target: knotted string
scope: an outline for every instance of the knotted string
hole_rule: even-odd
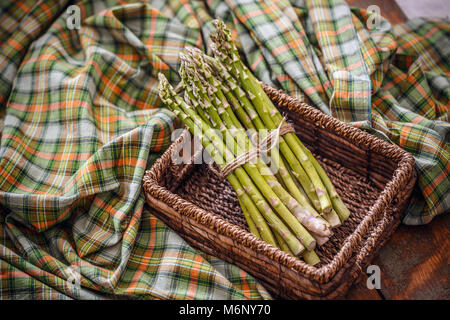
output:
[[[277,129],[274,130],[269,134],[259,143],[255,147],[248,151],[238,156],[232,161],[223,166],[223,168],[219,170],[215,168],[213,163],[209,164],[210,170],[223,180],[231,173],[236,169],[246,163],[249,162],[257,157],[262,153],[266,154],[274,148],[278,144],[280,136],[289,133],[294,133],[295,131],[292,125],[286,122],[284,117]],[[262,147],[262,146],[270,145],[266,148]]]

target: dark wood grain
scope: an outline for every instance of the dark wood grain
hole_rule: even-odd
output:
[[[346,2],[351,6],[367,9],[366,8],[372,5],[376,5],[380,8],[381,14],[386,19],[392,24],[396,24],[404,22],[407,18],[401,9],[394,0],[388,0],[390,1],[383,0],[347,0]]]
[[[436,217],[430,224],[423,226],[409,226],[401,225],[375,258],[372,263],[379,266],[381,270],[381,294],[375,290],[369,290],[366,286],[366,277],[351,288],[346,298],[353,300],[372,300],[382,298],[399,300],[430,299],[450,299],[450,276],[449,257],[450,215]]]
[[[366,283],[367,279],[367,275],[363,274],[359,282],[353,285],[353,286],[348,293],[346,297],[346,299],[351,300],[382,300],[382,298],[376,289],[371,290],[367,288],[367,284]]]
[[[381,292],[386,299],[450,299],[449,235],[450,219],[449,214],[435,218],[429,225],[421,226],[400,226],[394,234],[392,238],[380,251],[373,263],[379,265],[382,272],[382,285]]]

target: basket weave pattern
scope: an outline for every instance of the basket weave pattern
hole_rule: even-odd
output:
[[[403,212],[408,202],[416,177],[413,157],[398,147],[335,119],[275,89],[264,85],[265,91],[281,112],[285,113],[302,141],[314,154],[326,171],[351,213],[351,217],[335,230],[327,244],[315,249],[321,260],[320,264],[313,267],[260,240],[249,232],[234,191],[227,181],[222,181],[204,164],[188,164],[174,165],[171,155],[186,136],[182,135],[145,174],[143,186],[148,204],[157,209],[156,215],[192,245],[207,253],[214,255],[238,266],[260,279],[261,283],[276,296],[291,299],[305,298],[310,299],[328,299],[342,297],[365,269],[373,257],[399,224]]]

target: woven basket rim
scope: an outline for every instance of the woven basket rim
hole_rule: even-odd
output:
[[[270,245],[240,227],[229,222],[201,208],[170,191],[165,187],[158,184],[159,174],[163,171],[166,163],[171,160],[171,153],[176,144],[181,142],[184,135],[178,138],[154,164],[145,174],[143,180],[143,186],[147,195],[165,203],[180,213],[194,219],[199,223],[214,229],[219,233],[231,237],[235,241],[273,259],[278,262],[299,272],[309,279],[323,283],[327,283],[348,260],[355,253],[355,249],[362,243],[365,234],[369,232],[376,220],[395,198],[401,187],[405,185],[411,177],[413,171],[414,157],[396,145],[388,143],[368,133],[332,117],[274,88],[263,84],[264,89],[268,95],[275,97],[277,106],[296,112],[300,116],[311,121],[316,125],[351,142],[367,151],[378,153],[398,163],[391,179],[386,185],[369,211],[367,215],[363,218],[338,252],[329,263],[318,268],[307,264],[301,260],[297,259]],[[375,241],[366,241],[357,254],[355,264],[361,263],[373,248]],[[384,228],[377,228],[371,234],[371,238],[376,238],[382,234]]]

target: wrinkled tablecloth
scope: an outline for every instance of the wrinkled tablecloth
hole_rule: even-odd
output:
[[[179,53],[187,44],[207,50],[213,18],[221,18],[234,30],[233,35],[248,65],[258,78],[272,86],[280,88],[327,113],[398,145],[414,155],[418,177],[412,200],[404,219],[405,224],[423,224],[450,209],[449,172],[450,22],[419,18],[396,27],[365,10],[348,7],[344,1],[307,0],[303,1],[273,0],[262,1],[236,0],[172,0],[137,3],[122,0],[110,1],[21,0],[0,3],[0,101],[2,120],[0,157],[0,298],[53,299],[153,298],[168,299],[270,299],[269,294],[253,277],[237,267],[194,249],[152,214],[153,209],[145,205],[141,182],[144,173],[171,142],[171,132],[180,125],[157,96],[157,74],[162,71],[174,85],[178,82]]]

